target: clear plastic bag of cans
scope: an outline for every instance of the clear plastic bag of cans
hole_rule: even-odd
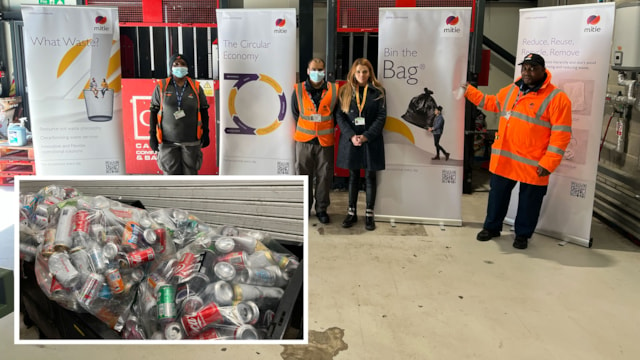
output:
[[[141,227],[137,222],[149,215],[145,211],[102,197],[77,196],[77,192],[65,190],[63,197],[55,197],[56,202],[46,200],[51,189],[60,189],[52,185],[40,191],[35,197],[35,206],[31,206],[35,215],[47,216],[47,222],[36,220],[32,213],[25,221],[32,223],[26,228],[35,229],[35,237],[21,230],[21,254],[26,241],[31,241],[36,250],[34,254],[36,279],[41,289],[48,297],[67,309],[78,312],[88,312],[105,322],[110,328],[120,331],[122,326],[121,316],[129,310],[136,294],[138,284],[146,277],[146,267],[155,257],[155,249],[143,240]],[[27,212],[23,202],[21,210]],[[30,195],[24,198],[31,200]]]

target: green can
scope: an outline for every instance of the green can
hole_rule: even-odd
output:
[[[176,309],[175,299],[176,293],[174,286],[167,284],[158,285],[157,309],[158,313],[158,321],[163,322],[170,322],[175,320],[177,316]]]

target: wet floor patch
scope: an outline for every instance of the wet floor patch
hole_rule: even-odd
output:
[[[283,345],[284,350],[281,354],[282,359],[287,360],[331,360],[342,351],[348,349],[348,344],[343,341],[344,334],[344,330],[336,327],[332,327],[322,332],[309,330],[309,341],[308,345]]]

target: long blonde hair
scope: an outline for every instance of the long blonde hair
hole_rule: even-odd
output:
[[[343,112],[348,113],[349,111],[351,101],[354,95],[357,83],[355,76],[357,66],[363,65],[367,67],[370,75],[368,80],[371,85],[380,91],[380,96],[376,100],[384,97],[384,89],[381,84],[377,79],[374,73],[372,65],[366,58],[357,58],[354,62],[347,76],[347,84],[341,85],[339,92],[340,107]]]

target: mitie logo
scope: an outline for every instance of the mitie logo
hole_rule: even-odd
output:
[[[98,16],[95,18],[95,22],[96,26],[94,26],[93,30],[96,31],[107,31],[109,30],[109,26],[105,24],[107,23],[107,17],[103,16]]]
[[[284,27],[286,23],[286,20],[281,18],[277,18],[275,22],[276,29],[274,29],[274,34],[286,34],[287,32],[287,31]]]
[[[588,26],[584,28],[584,32],[600,32],[602,28],[596,25],[600,22],[600,16],[598,15],[592,15],[587,18],[586,22]]]
[[[447,26],[444,27],[443,32],[448,33],[460,33],[461,29],[460,28],[456,26],[459,22],[459,17],[457,16],[448,16],[445,22]]]

